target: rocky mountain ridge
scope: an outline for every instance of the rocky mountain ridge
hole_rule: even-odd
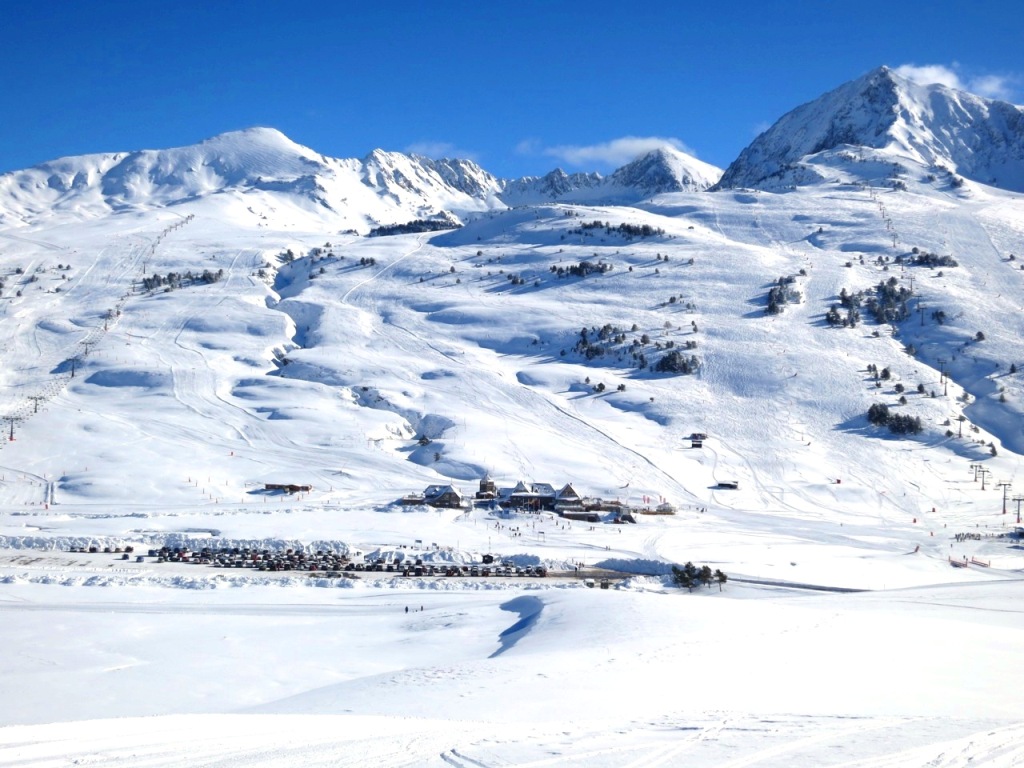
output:
[[[567,174],[559,168],[542,177],[499,179],[470,160],[454,158],[433,159],[420,155],[374,150],[362,159],[330,158],[294,142],[273,128],[253,128],[222,134],[191,146],[170,149],[86,155],[55,160],[21,171],[0,175],[0,223],[17,224],[56,212],[71,212],[90,217],[134,209],[169,206],[206,195],[221,194],[251,197],[284,195],[299,207],[326,209],[350,222],[354,231],[365,231],[372,226],[440,216],[453,212],[458,215],[539,202],[632,202],[660,192],[707,189],[717,180],[720,170],[671,148],[654,150],[604,178],[599,174]]]
[[[1006,102],[988,99],[941,85],[921,85],[908,80],[887,67],[881,67],[787,113],[751,143],[726,170],[715,189],[742,187],[772,189],[815,182],[830,175],[828,168],[842,152],[848,157],[914,164],[931,171],[952,173],[986,184],[1012,190],[1024,190],[1024,108]]]

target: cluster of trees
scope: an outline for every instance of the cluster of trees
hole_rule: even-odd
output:
[[[560,278],[569,276],[584,277],[591,274],[604,274],[612,269],[612,264],[601,261],[596,263],[584,260],[576,264],[565,267],[558,265],[552,265],[549,270]]]
[[[860,319],[860,307],[868,311],[877,323],[893,323],[908,319],[910,311],[907,303],[912,294],[909,289],[899,284],[899,280],[894,276],[885,281],[879,282],[873,289],[851,293],[842,288],[839,297],[839,307],[833,306],[826,315],[826,321],[831,325],[841,325],[853,328]],[[840,307],[848,309],[844,318],[839,311]]]
[[[675,340],[653,341],[646,332],[629,341],[626,332],[620,327],[610,324],[606,324],[600,328],[582,328],[572,351],[585,357],[588,361],[612,355],[619,361],[631,358],[635,368],[644,369],[649,367],[651,371],[662,373],[689,374],[697,372],[701,366],[701,361],[693,354],[687,355],[680,349],[691,350],[697,347],[696,341],[687,339],[682,348],[677,348]],[[648,353],[650,345],[655,353],[666,352],[654,363],[649,365]],[[634,333],[638,332],[638,327],[635,323],[630,330]],[[562,357],[567,352],[563,348]]]
[[[603,229],[609,235],[617,233],[629,239],[662,236],[666,233],[663,229],[645,224],[638,225],[626,223],[622,223],[614,226],[606,222],[597,220],[589,222],[583,222],[577,229],[569,230],[569,234],[583,235],[594,230]]]
[[[913,247],[911,253],[910,264],[916,266],[922,266],[934,268],[939,267],[955,267],[959,266],[958,262],[951,256],[944,256],[934,253],[923,251],[916,247]],[[902,257],[896,259],[897,263],[904,261]]]
[[[796,276],[785,276],[779,278],[769,291],[766,312],[768,314],[779,314],[787,303],[799,303],[803,297],[800,292],[796,287]]]
[[[360,266],[373,266],[377,263],[375,257],[361,257],[359,261]]]
[[[912,294],[911,290],[901,285],[894,275],[887,281],[879,282],[873,293],[864,297],[864,306],[873,316],[878,323],[892,323],[905,320],[909,317],[910,313],[907,302]]]
[[[886,426],[893,434],[920,434],[923,429],[921,421],[919,417],[896,413],[892,413],[886,404],[876,403],[868,408],[867,418],[869,422],[877,426]]]
[[[691,591],[696,585],[703,585],[709,588],[713,581],[719,583],[720,591],[728,579],[727,575],[719,569],[712,570],[707,564],[698,568],[691,562],[687,562],[683,567],[672,566],[672,582],[675,586],[684,587]]]
[[[847,308],[845,315],[840,312],[840,305],[833,304],[825,315],[825,320],[828,325],[832,327],[855,328],[860,321],[860,314],[859,310],[853,307]]]
[[[616,232],[630,238],[644,238],[658,236],[663,236],[665,233],[664,229],[651,226],[647,224],[637,225],[622,223],[615,227],[606,227],[606,232],[610,234]]]
[[[167,291],[190,286],[196,284],[211,284],[217,282],[223,278],[224,270],[220,269],[215,272],[205,270],[200,274],[196,275],[189,270],[183,274],[169,271],[165,276],[155,274],[150,277],[143,277],[142,282],[143,290],[152,291],[161,288]]]
[[[869,373],[872,374],[875,381],[891,379],[892,375],[891,370],[887,367],[882,368],[880,371],[875,363],[869,363],[866,368]]]
[[[701,360],[694,355],[687,356],[681,351],[677,349],[671,349],[657,361],[653,368],[657,372],[665,373],[690,374],[695,373],[701,368]]]
[[[595,327],[590,329],[585,327],[581,329],[579,339],[573,347],[573,351],[583,355],[588,360],[603,356],[615,347],[625,345],[627,338],[625,332],[617,326],[606,324],[599,329]],[[638,327],[634,325],[634,329]]]
[[[449,219],[419,219],[404,223],[388,225],[384,225],[371,229],[369,233],[370,237],[429,232],[462,228],[461,224]]]
[[[331,250],[331,244],[328,240],[323,247],[314,247],[309,251],[309,255],[314,263],[320,258],[333,258],[335,254]],[[285,264],[295,261],[297,257],[293,250],[289,248],[277,256]],[[265,263],[264,268],[269,267],[270,263]]]

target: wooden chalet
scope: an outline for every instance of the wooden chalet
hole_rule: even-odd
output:
[[[463,497],[460,491],[451,485],[438,485],[429,485],[421,494],[411,494],[403,497],[399,502],[404,505],[426,505],[438,508],[461,508],[463,504]]]
[[[556,495],[556,505],[573,506],[582,506],[583,499],[581,495],[575,490],[571,484],[566,484],[563,488],[558,491]]]
[[[423,493],[424,503],[430,506],[441,508],[460,508],[463,504],[463,496],[453,485],[432,485],[427,487]]]
[[[528,485],[520,480],[513,489],[499,489],[499,495],[500,503],[511,508],[538,511],[551,511],[555,509],[556,493],[551,484],[543,483],[532,483]]]

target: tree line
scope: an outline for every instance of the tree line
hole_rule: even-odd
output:
[[[402,234],[430,232],[455,229],[461,228],[461,224],[448,219],[442,220],[432,219],[428,220],[419,219],[408,222],[381,226],[371,229],[369,233],[369,237],[388,236]]]
[[[723,586],[728,580],[727,575],[719,569],[712,570],[708,565],[704,565],[699,568],[689,561],[681,567],[673,565],[671,571],[671,580],[674,585],[683,588],[687,588],[691,593],[693,588],[699,585],[703,585],[709,588],[712,582],[717,582],[721,591]]]
[[[155,274],[149,277],[142,277],[142,285],[145,291],[153,291],[163,287],[165,291],[169,291],[197,284],[211,284],[217,282],[223,278],[224,270],[220,269],[215,272],[204,270],[199,274],[195,274],[190,270],[183,273],[169,272],[165,275]]]
[[[578,228],[569,230],[569,234],[582,235],[592,230],[604,229],[606,234],[610,235],[616,233],[624,236],[629,239],[636,238],[644,238],[665,235],[664,229],[645,224],[635,225],[637,224],[622,223],[614,226],[606,222],[596,220],[588,222],[582,222]]]

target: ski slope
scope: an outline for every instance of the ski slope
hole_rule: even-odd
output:
[[[1021,455],[1020,376],[1024,274],[1018,263],[1024,210],[1016,194],[974,183],[951,190],[908,171],[904,192],[829,160],[834,180],[783,191],[668,192],[628,207],[561,203],[464,211],[462,229],[371,238],[351,233],[351,216],[298,203],[292,192],[234,189],[100,214],[91,202],[0,229],[1,411],[8,436],[0,450],[0,642],[7,649],[0,677],[0,764],[39,766],[76,761],[131,765],[544,765],[1022,765],[1019,663],[1022,550],[1014,532]],[[365,573],[356,580],[234,571],[68,552],[72,547],[131,545],[141,552],[160,545],[285,547],[439,563],[476,563],[484,553],[557,571],[556,579],[448,580]],[[401,506],[400,497],[449,482],[471,497],[486,474],[503,487],[542,481],[644,509],[671,502],[675,515],[638,515],[637,525],[567,521],[553,515]],[[830,328],[823,318],[842,290],[861,291],[892,278],[913,291],[905,321]],[[725,571],[725,589],[674,590],[664,575],[686,560]],[[866,421],[874,402],[922,419],[921,434],[898,437]],[[649,369],[670,348],[699,357],[697,372],[680,376]],[[149,291],[143,276],[218,273],[217,281]],[[768,289],[790,275],[801,299],[766,315]],[[624,338],[590,360],[575,345],[606,326]],[[899,266],[912,248],[955,257],[959,267]],[[576,566],[617,573],[613,590],[586,589]],[[557,276],[582,261],[612,265],[601,274]],[[266,491],[267,482],[313,486],[297,495]],[[661,231],[632,239],[615,228],[623,224]],[[691,432],[707,433],[702,448],[689,448]],[[869,365],[892,374],[876,384]]]

